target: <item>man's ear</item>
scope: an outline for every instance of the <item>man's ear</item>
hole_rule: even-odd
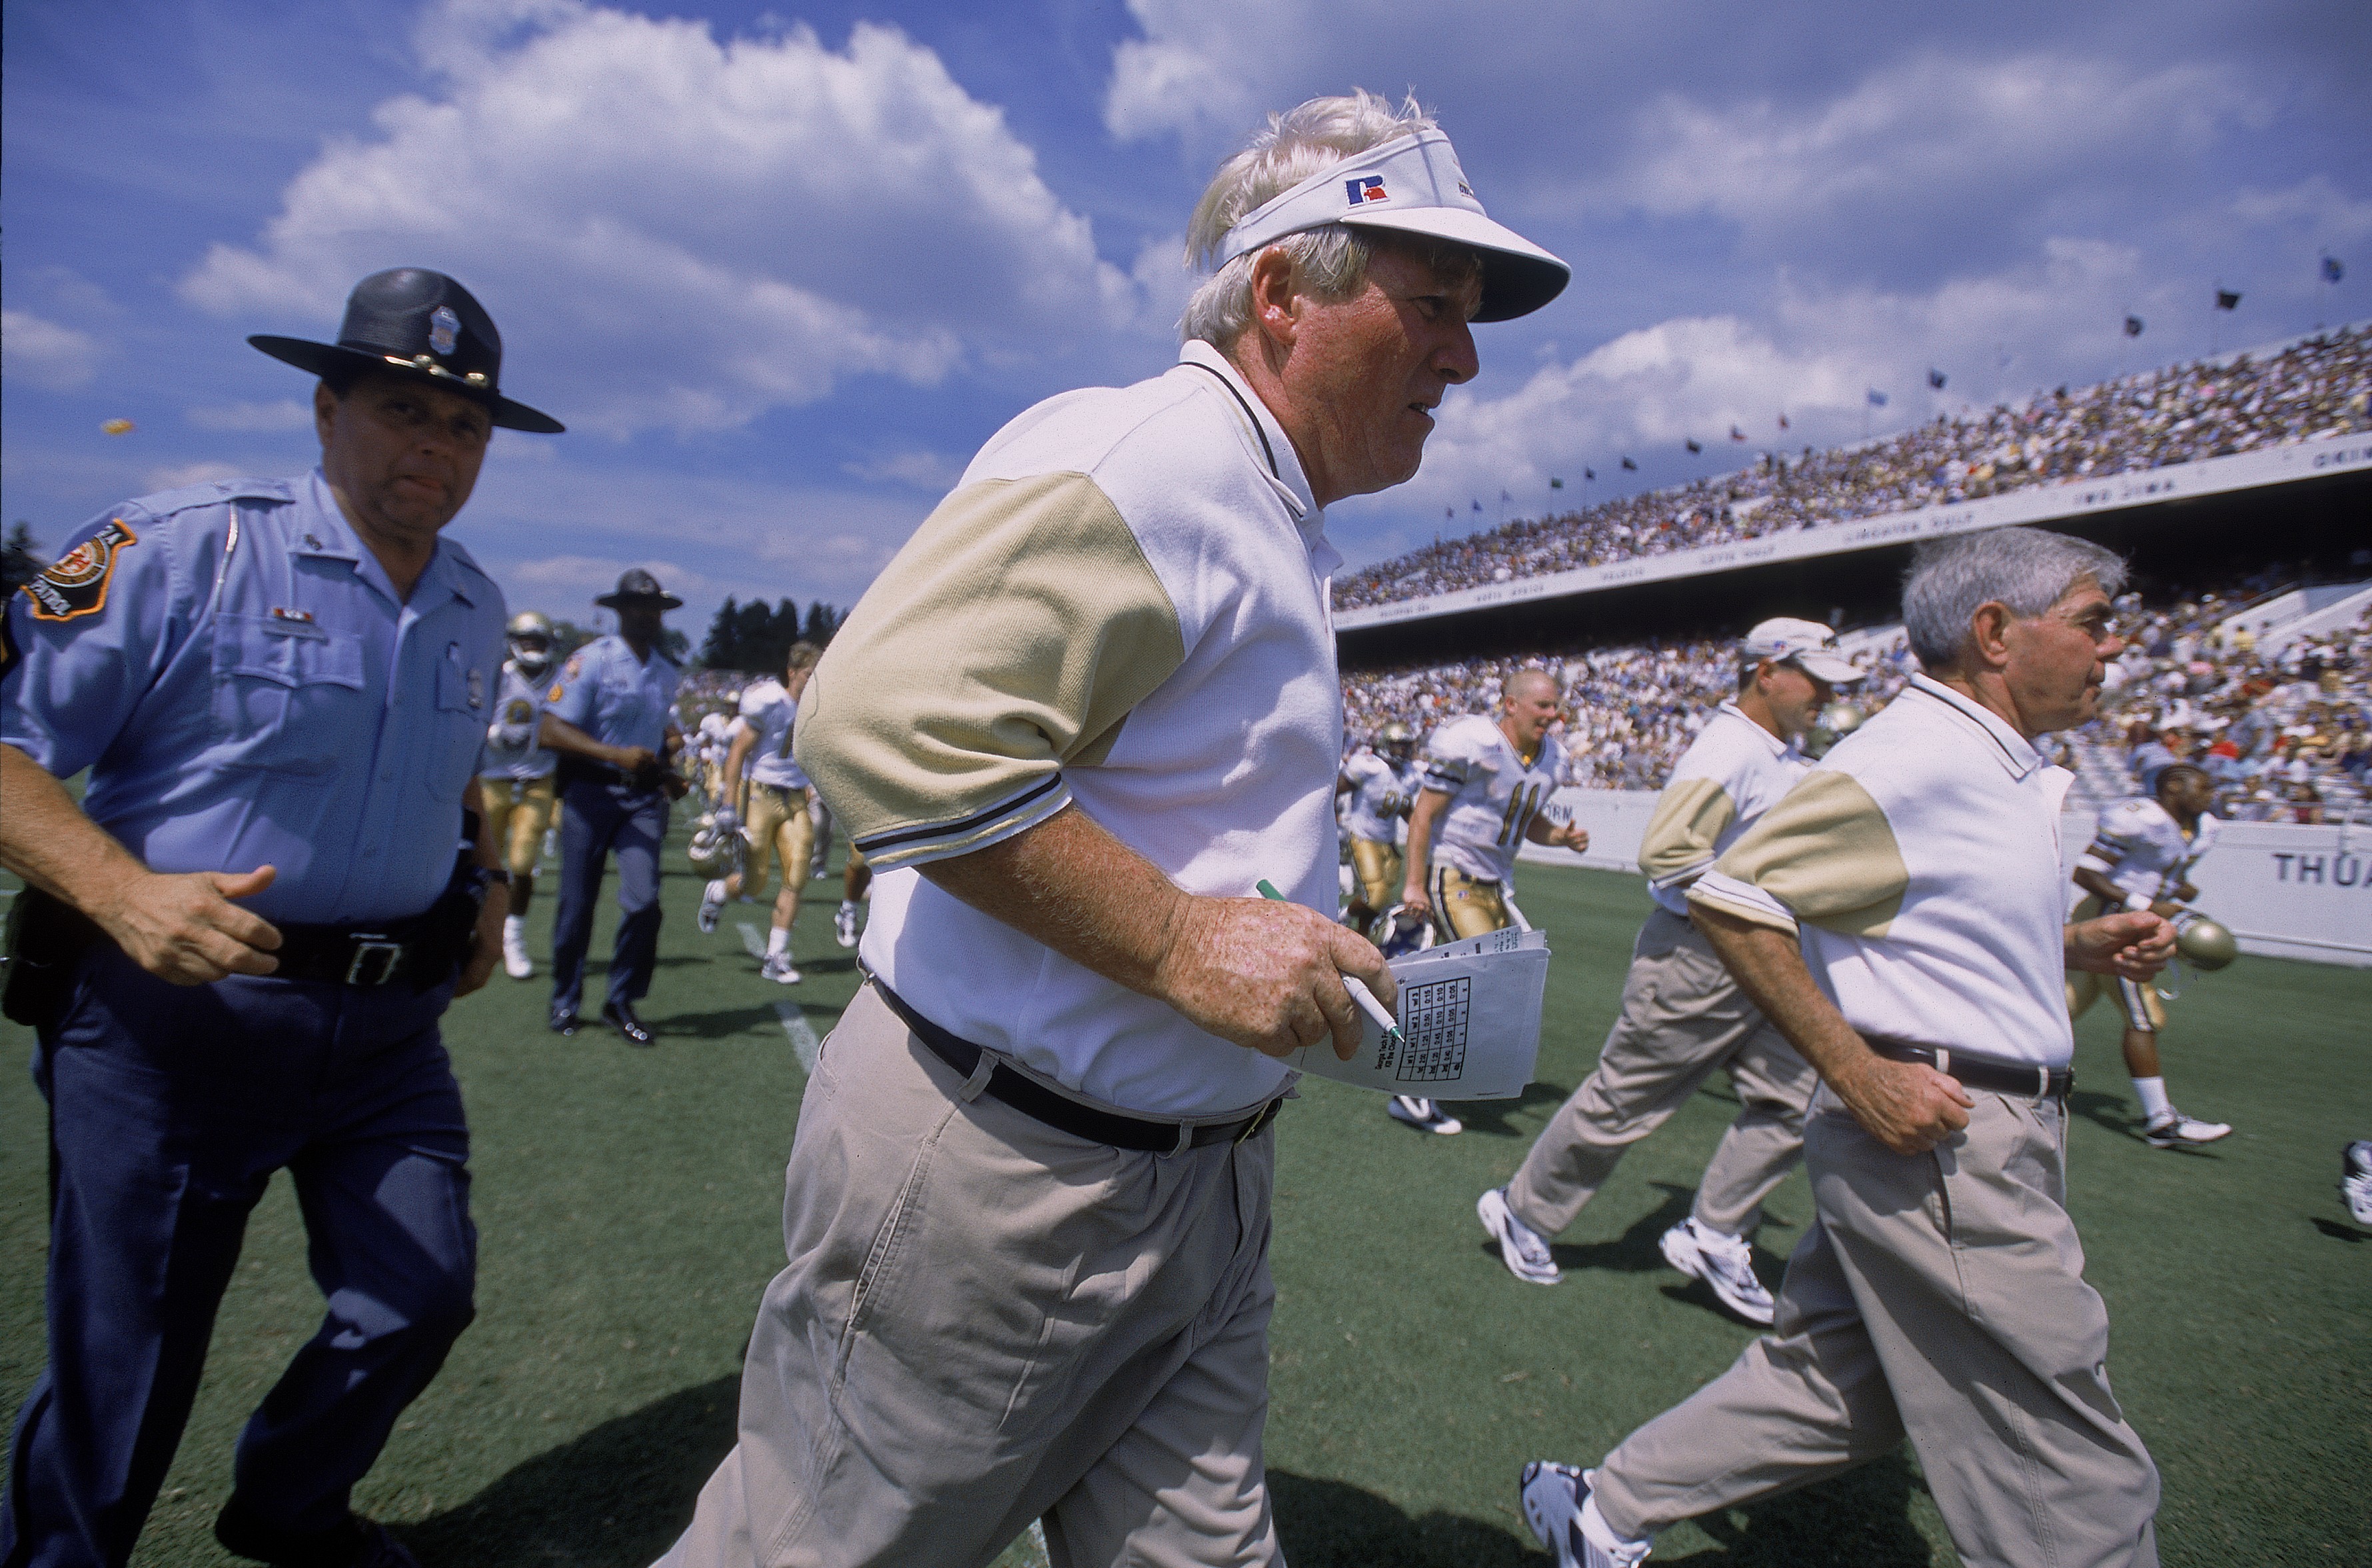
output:
[[[2006,605],[1999,601],[1985,601],[1971,615],[1969,648],[1980,666],[1988,669],[2000,669],[2007,665],[2009,655],[2007,644],[2011,627],[2016,618]]]
[[[325,380],[317,382],[314,393],[313,405],[318,438],[325,449],[330,443],[338,404],[337,398]]]
[[[1254,326],[1281,348],[1291,349],[1297,338],[1299,316],[1293,262],[1282,246],[1270,246],[1254,257],[1250,281],[1250,301]]]

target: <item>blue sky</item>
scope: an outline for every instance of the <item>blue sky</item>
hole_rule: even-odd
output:
[[[646,6],[574,0],[440,0],[428,4],[11,1],[5,12],[5,398],[0,406],[0,513],[49,542],[114,500],[194,478],[298,471],[313,459],[303,378],[243,344],[254,331],[328,337],[357,276],[406,262],[450,270],[483,299],[506,333],[506,389],[570,423],[566,436],[499,436],[475,499],[453,527],[521,604],[579,619],[624,565],[645,564],[687,598],[689,631],[727,593],[852,601],[990,432],[1050,392],[1151,375],[1173,356],[1183,221],[1211,168],[1268,110],[1355,85],[1417,95],[1440,117],[1490,210],[1576,263],[1575,285],[1536,317],[1479,331],[1483,376],[1452,396],[1415,482],[1333,509],[1329,528],[1355,564],[1510,509],[1582,497],[1583,465],[1641,487],[1717,470],[1772,440],[1825,443],[1863,434],[1868,387],[1890,395],[1874,427],[2372,314],[2372,180],[2365,175],[2372,12],[2359,4],[2137,3],[1819,6],[1167,0],[1000,6]],[[2243,292],[2234,315],[2213,319],[2215,285]],[[2317,276],[2325,250],[2351,269],[2335,288]]]

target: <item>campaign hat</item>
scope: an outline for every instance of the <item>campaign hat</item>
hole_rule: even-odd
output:
[[[249,343],[269,355],[316,375],[327,377],[364,370],[418,378],[481,402],[497,427],[538,433],[560,433],[566,427],[551,416],[501,394],[499,383],[503,344],[492,318],[468,290],[448,275],[426,269],[395,268],[366,276],[352,291],[335,344],[276,335],[250,335]]]
[[[661,610],[680,608],[684,601],[664,591],[654,575],[645,570],[637,567],[628,569],[620,577],[617,587],[612,593],[595,598],[595,604],[602,608],[618,609],[630,604],[656,604]]]

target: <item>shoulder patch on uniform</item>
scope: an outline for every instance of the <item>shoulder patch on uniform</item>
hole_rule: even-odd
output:
[[[32,602],[32,614],[38,621],[64,621],[100,612],[105,608],[110,583],[121,551],[139,542],[136,535],[118,518],[113,518],[25,585],[23,591]]]
[[[564,683],[555,683],[550,690],[546,698],[547,702],[558,702],[564,698],[565,688]]]

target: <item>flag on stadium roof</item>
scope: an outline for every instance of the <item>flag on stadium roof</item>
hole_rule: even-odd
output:
[[[1692,454],[1702,453],[1702,445],[1694,437],[1689,437],[1684,440],[1685,448]]]
[[[1621,468],[1626,470],[1636,471],[1637,466],[1634,461],[1626,455],[1621,458],[1620,464]]]
[[[1561,478],[1552,477],[1550,481],[1550,489],[1554,490],[1560,490],[1564,488],[1564,482]]]
[[[1937,369],[1931,367],[1927,374],[1928,384],[1935,389],[1942,389],[1947,386],[1948,377],[1946,374]]]
[[[1481,514],[1483,510],[1479,499],[1472,499],[1471,503],[1472,511],[1477,514]]]
[[[1889,401],[1887,393],[1874,388],[1866,389],[1866,396],[1868,404],[1873,407],[1886,407]]]
[[[1778,428],[1784,431],[1790,428],[1790,422],[1783,410],[1778,415],[1777,420]]]
[[[2138,338],[2144,332],[2145,324],[2142,319],[2136,315],[2128,314],[2124,319],[2122,331],[2126,336]]]
[[[1586,466],[1583,470],[1585,482],[1591,482],[1595,480],[1595,473],[1593,469]]]
[[[1510,492],[1503,488],[1501,499],[1503,504],[1511,503],[1513,498]]]
[[[1748,438],[1744,432],[1736,424],[1732,424],[1729,430],[1729,438],[1736,442],[1745,442]]]
[[[2215,292],[2215,308],[2226,311],[2234,310],[2243,296],[2239,292],[2230,291],[2218,287]]]
[[[2344,270],[2340,259],[2325,254],[2320,260],[2321,275],[2328,281],[2336,285],[2343,278]]]

